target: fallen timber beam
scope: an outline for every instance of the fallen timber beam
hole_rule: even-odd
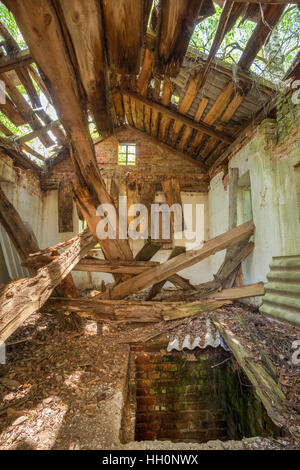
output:
[[[0,220],[9,237],[16,249],[20,257],[22,264],[26,266],[31,276],[35,276],[37,274],[38,268],[47,265],[52,261],[52,257],[41,256],[39,260],[40,264],[35,263],[36,258],[29,258],[30,253],[31,252],[36,252],[39,248],[33,233],[28,230],[18,212],[13,205],[8,199],[0,187]],[[72,277],[70,272],[56,289],[56,295],[71,297],[77,297],[77,290]],[[76,315],[71,315],[67,320],[60,318],[66,326],[77,329],[79,325],[79,318],[76,319]],[[52,250],[53,255],[58,255],[58,251]],[[25,264],[28,259],[34,261],[29,264]]]
[[[92,209],[94,214],[99,204],[113,204],[105,185],[96,161],[94,146],[89,131],[87,117],[85,112],[86,102],[82,92],[82,85],[69,54],[70,50],[67,45],[69,38],[60,22],[55,9],[53,3],[46,0],[28,0],[24,2],[20,0],[6,0],[5,4],[12,12],[19,26],[23,36],[39,68],[42,72],[60,120],[71,142],[71,157],[74,164],[76,174],[81,187],[94,196],[90,198],[94,205]],[[114,244],[109,242],[112,240],[101,240],[101,245],[107,259],[133,259],[128,240],[113,240]],[[91,232],[96,235],[96,223],[100,219],[88,218],[87,222]],[[80,198],[77,192],[77,203]],[[86,201],[81,201],[83,206]]]
[[[196,286],[197,290],[202,294],[203,292],[203,297],[209,294],[213,295],[214,292],[226,287],[232,287],[235,277],[237,271],[243,260],[247,258],[254,248],[254,243],[247,241],[247,237],[244,240],[231,247],[229,252],[228,249],[225,255],[224,261],[220,267],[216,275],[214,275],[214,280],[203,283]]]
[[[90,272],[115,273],[138,274],[159,264],[158,262],[145,261],[133,261],[129,260],[119,261],[111,261],[95,259],[84,258],[75,266],[74,271]]]
[[[265,294],[264,283],[262,282],[252,284],[243,286],[244,287],[237,287],[221,290],[220,292],[216,292],[208,295],[206,298],[217,300],[235,300],[252,297],[258,296],[262,296]]]
[[[0,291],[0,340],[4,342],[31,314],[39,310],[49,298],[55,288],[65,279],[82,257],[84,257],[92,247],[96,244],[96,240],[89,231],[84,231],[79,234],[73,244],[67,250],[46,266],[38,270],[37,274],[33,278],[16,280],[10,283]]]
[[[233,354],[238,363],[254,387],[255,392],[262,402],[269,416],[276,425],[288,431],[288,424],[291,420],[291,411],[287,406],[286,399],[284,394],[257,356],[257,346],[253,342],[251,345],[251,350],[245,348],[240,338],[227,326],[225,321],[221,321],[216,314],[211,314],[213,322]],[[298,431],[297,435],[292,434],[299,439],[300,434]],[[247,344],[251,343],[249,337],[247,337]],[[297,423],[299,427],[299,418],[296,416]],[[253,350],[256,354],[252,354]]]
[[[131,97],[140,102],[152,108],[157,110],[163,114],[165,114],[169,116],[176,121],[178,121],[196,130],[213,137],[226,143],[231,145],[233,138],[227,135],[222,132],[217,131],[214,127],[201,122],[197,122],[192,119],[185,116],[184,115],[170,109],[169,108],[142,96],[134,92],[127,90],[120,90],[117,92],[121,92],[123,96]]]
[[[174,258],[170,259],[156,267],[152,268],[147,271],[136,276],[132,279],[127,280],[112,288],[109,292],[105,292],[102,296],[103,299],[107,296],[112,299],[120,299],[124,298],[130,294],[137,292],[153,284],[169,278],[174,274],[201,261],[209,256],[230,246],[235,244],[254,233],[255,227],[252,220],[243,224],[208,241],[199,249],[187,251],[186,253],[181,254]]]
[[[121,301],[90,299],[68,299],[51,297],[43,307],[43,311],[48,312],[69,312],[76,313],[80,316],[90,318],[96,321],[151,323],[160,322],[163,320],[167,321],[190,316],[214,310],[232,302],[226,300],[216,301],[204,300],[200,302],[193,302],[188,304],[183,302],[157,302],[141,301],[135,302],[120,300]]]
[[[30,64],[33,62],[33,58],[29,50],[23,50],[11,56],[5,56],[1,58],[0,63],[0,73],[2,73],[15,69],[16,67],[23,66]]]

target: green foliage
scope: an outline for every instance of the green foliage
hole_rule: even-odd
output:
[[[15,20],[13,16],[5,6],[4,4],[0,2],[0,20],[4,25],[12,36],[17,42],[20,48],[22,49],[26,49],[27,47]]]
[[[283,15],[264,46],[257,56],[250,70],[265,79],[278,83],[282,78],[294,59],[300,46],[300,12],[296,5],[287,6]],[[254,30],[256,23],[240,18],[231,30],[227,34],[217,52],[216,58],[232,64],[237,64],[244,49]],[[196,54],[200,52],[207,55],[209,53],[221,14],[222,9],[215,4],[216,13],[197,25],[191,39],[189,51]]]

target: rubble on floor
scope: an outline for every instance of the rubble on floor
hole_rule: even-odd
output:
[[[190,449],[223,448],[227,449],[258,448],[290,448],[298,445],[290,438],[275,440],[257,438],[224,442],[218,441],[201,444],[158,442],[120,443],[120,431],[127,371],[131,344],[161,342],[162,351],[166,351],[168,341],[176,336],[181,342],[189,333],[191,340],[203,332],[211,313],[207,313],[182,320],[145,325],[104,324],[102,337],[97,335],[97,324],[86,320],[84,333],[64,333],[54,315],[34,314],[10,338],[7,345],[7,366],[0,366],[0,449],[109,449],[113,448],[132,449]],[[276,323],[250,308],[235,304],[224,307],[214,312],[221,321],[225,321],[238,334],[235,316],[240,314],[263,344],[266,351],[276,365],[280,387],[285,394],[292,412],[300,413],[300,381],[299,366],[291,365],[292,343],[299,338],[299,330],[291,326]],[[247,335],[243,334],[243,344],[247,348]]]

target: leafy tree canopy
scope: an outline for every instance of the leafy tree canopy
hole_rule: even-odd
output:
[[[279,83],[293,61],[299,49],[300,43],[300,12],[297,5],[288,5],[285,10],[280,20],[272,32],[269,39],[258,54],[252,65],[250,70],[261,77],[274,83]],[[256,25],[254,22],[240,18],[231,30],[225,37],[215,57],[232,64],[237,64],[242,53]],[[189,49],[192,53],[196,54],[200,52],[205,54],[209,53],[221,14],[222,9],[215,4],[216,13],[197,25],[192,36]]]

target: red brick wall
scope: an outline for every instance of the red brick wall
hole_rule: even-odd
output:
[[[146,181],[155,182],[159,182],[167,177],[175,176],[179,179],[182,189],[185,186],[190,187],[195,190],[206,191],[208,181],[194,165],[182,159],[171,151],[167,151],[163,150],[159,147],[145,135],[145,137],[131,129],[124,129],[124,130],[100,143],[95,145],[96,159],[104,179],[109,179],[114,174],[126,177],[128,181],[134,181],[141,182]],[[72,163],[68,157],[53,166],[43,180],[42,185],[43,189],[55,189],[60,181],[64,176],[70,178],[75,177]],[[118,144],[122,141],[132,141],[136,142],[137,151],[136,166],[122,166],[118,165]]]

